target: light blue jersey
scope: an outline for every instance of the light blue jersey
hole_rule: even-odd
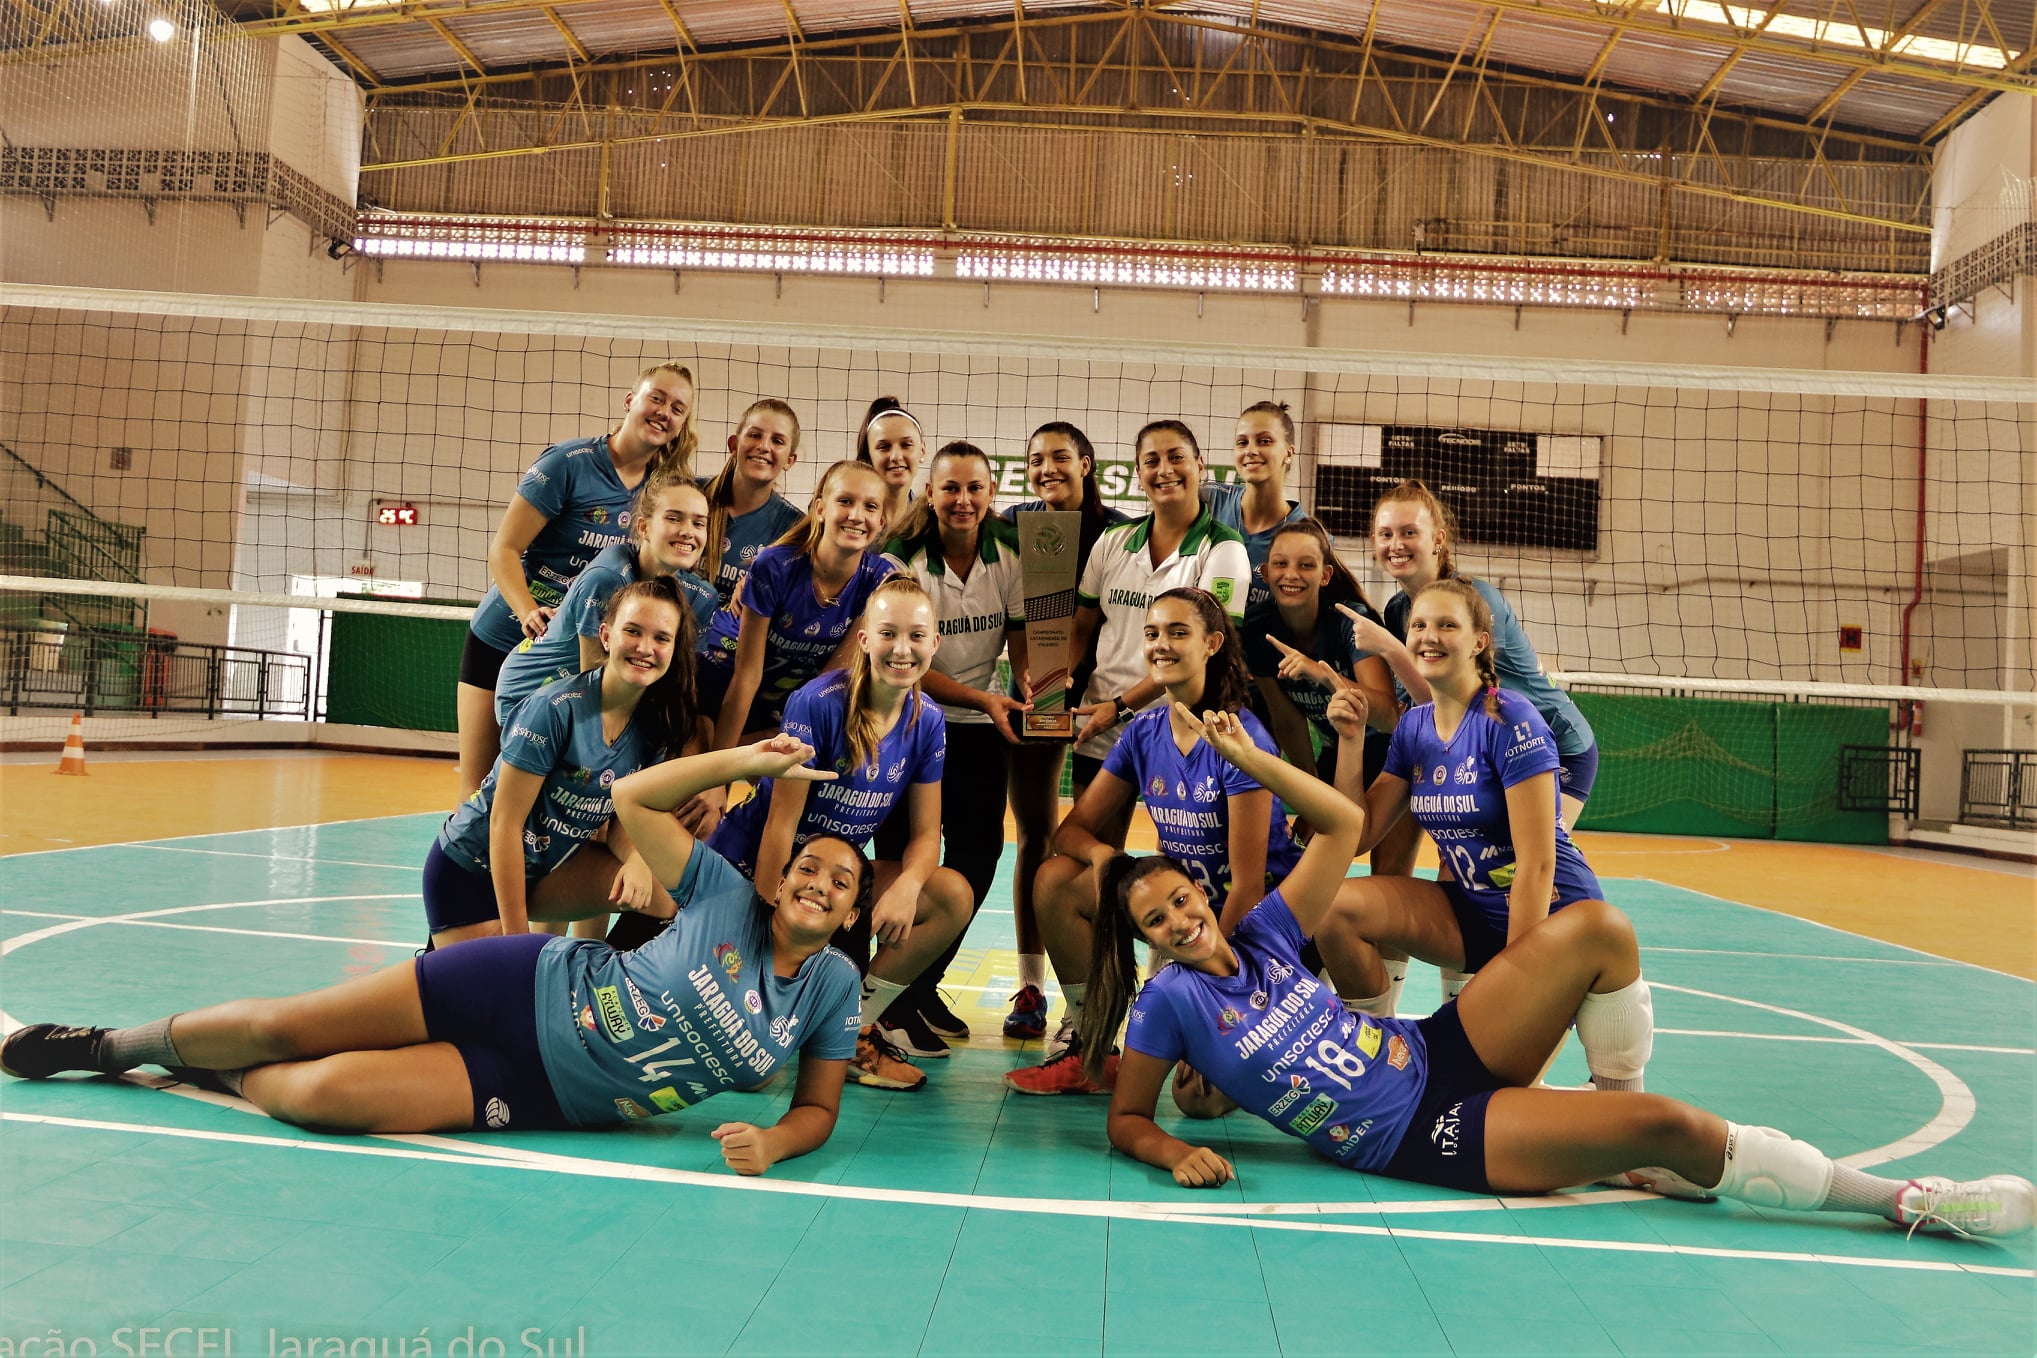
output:
[[[1502,689],[1498,698],[1499,720],[1487,716],[1482,696],[1474,701],[1448,742],[1438,738],[1432,704],[1419,705],[1404,713],[1391,739],[1382,772],[1408,782],[1410,812],[1450,867],[1459,888],[1480,908],[1488,922],[1505,937],[1510,917],[1508,896],[1517,860],[1506,799],[1507,789],[1531,778],[1554,774],[1560,765],[1549,729],[1526,697]],[[1555,827],[1556,866],[1551,909],[1579,900],[1603,898],[1599,883],[1559,820]],[[1554,778],[1549,779],[1553,809],[1560,818],[1560,795]]]
[[[555,939],[539,955],[535,979],[537,1035],[547,1077],[568,1120],[579,1126],[601,1126],[673,1112],[729,1089],[756,1089],[796,1051],[835,1061],[853,1057],[860,1025],[860,980],[854,963],[831,946],[806,959],[790,979],[774,974],[769,907],[735,868],[710,849],[697,843],[672,894],[681,907],[672,925],[635,951],[618,952],[599,940]]]
[[[462,802],[438,833],[438,846],[455,863],[471,871],[487,872],[489,821],[503,764],[543,778],[542,788],[524,824],[523,839],[527,876],[549,873],[606,824],[612,813],[611,784],[662,756],[644,737],[644,714],[640,706],[612,745],[603,737],[600,688],[603,671],[596,668],[546,688],[521,705],[503,729],[501,755],[475,793]]]
[[[583,569],[568,590],[544,636],[519,641],[505,662],[497,678],[495,705],[498,726],[506,726],[515,709],[539,688],[581,672],[579,639],[598,640],[600,625],[610,598],[619,589],[641,578],[638,547],[626,542],[604,549]],[[697,628],[704,625],[717,603],[712,587],[691,572],[678,571],[672,577],[694,618]]]
[[[770,546],[805,517],[802,510],[775,492],[757,508],[745,514],[730,516],[725,527],[722,559],[713,580],[719,603],[727,604],[759,552]],[[700,483],[704,490],[713,477],[702,477]],[[700,564],[705,571],[708,562]]]
[[[1537,652],[1509,603],[1495,587],[1481,578],[1464,577],[1485,600],[1493,615],[1493,647],[1495,667],[1501,688],[1523,694],[1534,706],[1556,739],[1558,754],[1570,757],[1594,746],[1595,733],[1573,700],[1543,674]],[[1405,642],[1411,601],[1404,590],[1388,601],[1384,611],[1386,625],[1395,637]],[[1404,700],[1407,695],[1396,679],[1396,690]]]
[[[1282,526],[1308,516],[1307,510],[1296,501],[1288,501],[1288,512],[1279,522],[1263,532],[1247,532],[1242,519],[1242,503],[1247,487],[1241,480],[1224,483],[1205,483],[1201,488],[1203,500],[1216,521],[1238,532],[1245,544],[1251,567],[1251,574],[1246,607],[1248,611],[1271,604],[1272,592],[1264,578],[1263,571],[1274,538]]]
[[[1183,756],[1170,729],[1168,706],[1162,703],[1135,716],[1103,760],[1102,769],[1130,785],[1145,804],[1156,829],[1160,851],[1184,863],[1200,889],[1220,907],[1234,884],[1229,841],[1229,797],[1262,790],[1262,785],[1217,753],[1208,743],[1200,740]],[[1274,795],[1269,815],[1265,888],[1283,880],[1299,861],[1300,850],[1291,838],[1283,803]],[[1247,710],[1236,715],[1256,746],[1279,759],[1278,747],[1259,719]]]
[[[835,670],[798,689],[786,702],[782,730],[815,749],[807,767],[835,770],[837,779],[807,784],[807,796],[793,842],[795,848],[816,833],[838,835],[860,848],[866,846],[911,784],[939,783],[944,775],[946,746],[944,713],[940,705],[915,692],[909,695],[893,728],[879,741],[873,760],[853,769],[846,725],[849,675]],[[774,791],[776,780],[764,778],[754,796],[729,812],[708,841],[716,850],[752,875]]]
[[[625,486],[615,467],[605,434],[549,447],[520,479],[516,493],[548,520],[521,555],[525,584],[538,606],[558,607],[575,578],[601,550],[628,539],[633,497],[641,480]],[[481,640],[501,651],[509,651],[523,639],[523,628],[493,584],[470,621],[470,630]]]
[[[1240,969],[1233,977],[1219,977],[1170,963],[1142,987],[1132,1006],[1125,1046],[1168,1063],[1183,1060],[1245,1109],[1341,1165],[1376,1171],[1393,1159],[1428,1079],[1428,1053],[1416,1021],[1351,1014],[1300,960],[1306,938],[1278,889],[1247,914],[1230,937]]]

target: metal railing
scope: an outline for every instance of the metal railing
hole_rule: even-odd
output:
[[[140,583],[145,529],[101,518],[6,443],[0,443],[0,526],[0,553],[12,574]],[[146,619],[142,605],[133,600],[81,599],[42,595],[36,611],[78,629],[111,624],[139,629]]]
[[[1959,822],[1966,824],[2002,826],[2015,829],[2037,828],[2037,750],[1973,749],[1962,752]]]
[[[313,717],[311,658],[293,653],[180,641],[166,636],[149,636],[126,629],[70,628],[58,624],[0,625],[0,696],[11,716],[24,709],[51,708],[77,710],[87,714],[128,713],[153,717],[168,714],[309,720]]]

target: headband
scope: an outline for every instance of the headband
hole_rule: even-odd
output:
[[[908,419],[923,436],[924,432],[920,422],[908,411],[900,407],[881,411],[871,417],[866,423],[864,432],[866,436],[870,428],[880,419],[896,416]]]

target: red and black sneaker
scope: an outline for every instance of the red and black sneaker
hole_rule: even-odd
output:
[[[1015,1069],[1004,1074],[1005,1083],[1016,1092],[1031,1095],[1087,1094],[1108,1094],[1114,1086],[1119,1056],[1114,1052],[1105,1059],[1102,1084],[1092,1082],[1084,1072],[1080,1042],[1073,1043],[1059,1055],[1040,1065]]]

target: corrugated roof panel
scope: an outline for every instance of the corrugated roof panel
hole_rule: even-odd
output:
[[[1834,112],[1835,120],[1842,125],[1877,128],[1900,133],[1921,134],[1963,101],[1969,92],[1946,86],[1923,86],[1911,80],[1878,74],[1867,75],[1842,98]]]

